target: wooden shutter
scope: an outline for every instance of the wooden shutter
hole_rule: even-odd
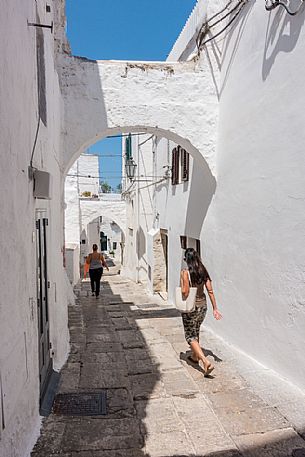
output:
[[[172,154],[172,185],[175,185],[179,183],[179,158],[180,152],[179,147],[177,147],[173,149]]]
[[[129,134],[125,139],[125,151],[126,161],[130,160],[132,157],[132,141],[131,134]]]
[[[181,180],[184,181],[188,181],[189,179],[189,154],[185,149],[181,149],[181,169],[182,167]]]
[[[197,251],[200,256],[201,254],[201,245],[200,240],[196,239],[196,251]]]
[[[185,236],[180,236],[180,240],[181,248],[185,250],[186,248],[187,250],[187,237]]]

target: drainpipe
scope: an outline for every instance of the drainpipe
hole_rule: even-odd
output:
[[[140,260],[139,256],[140,250],[140,235],[139,237],[140,231],[140,203],[139,188],[140,166],[140,155],[139,136],[136,136],[137,146],[137,175],[136,196],[137,205],[136,220],[136,241],[137,257],[136,278],[136,282],[138,283],[140,282],[139,277],[140,279]]]

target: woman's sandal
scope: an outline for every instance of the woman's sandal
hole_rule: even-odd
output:
[[[199,363],[199,361],[194,360],[191,356],[187,356],[187,360],[194,364],[198,365]]]
[[[215,367],[211,364],[205,369],[204,374],[205,377],[210,375],[211,374]]]

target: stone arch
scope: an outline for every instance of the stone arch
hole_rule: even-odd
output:
[[[124,201],[120,200],[116,201],[111,199],[107,200],[106,199],[100,200],[85,199],[81,199],[80,204],[82,216],[82,222],[83,226],[87,225],[95,219],[100,216],[104,216],[113,221],[118,225],[122,232],[124,237],[126,232],[126,206]]]
[[[93,61],[82,58],[65,56],[59,68],[65,113],[65,140],[63,168],[65,174],[74,162],[87,147],[107,136],[130,132],[145,132],[169,139],[185,148],[202,168],[205,176],[209,176],[215,190],[215,172],[216,116],[211,115],[212,110],[218,111],[218,101],[205,86],[204,74],[196,62],[158,63],[107,61]]]

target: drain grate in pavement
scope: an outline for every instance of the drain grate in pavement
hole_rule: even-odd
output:
[[[106,391],[100,391],[102,392],[75,393],[57,394],[54,401],[53,408],[54,413],[58,415],[77,416],[94,416],[105,415],[107,414],[106,403]]]

